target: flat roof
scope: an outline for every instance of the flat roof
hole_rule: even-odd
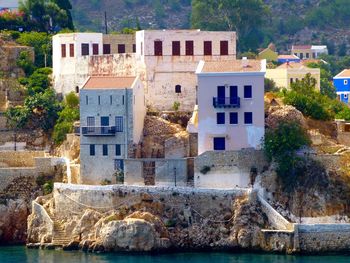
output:
[[[128,77],[108,76],[92,76],[88,78],[83,87],[83,89],[118,89],[131,88],[136,78],[137,77]]]
[[[204,62],[204,65],[201,71],[201,73],[206,73],[227,72],[260,72],[265,69],[263,69],[261,60],[252,60],[246,59],[248,60],[240,60],[222,61]]]
[[[294,45],[293,44],[292,49],[311,49],[312,46],[310,45]]]

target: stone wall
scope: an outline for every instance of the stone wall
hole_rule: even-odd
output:
[[[0,151],[0,167],[34,167],[35,165],[35,157],[45,157],[45,152],[43,151]]]
[[[147,176],[153,176],[154,183],[158,186],[176,186],[187,186],[187,159],[129,159],[125,160],[124,175],[124,183],[127,185],[145,185],[145,180]]]
[[[37,175],[37,171],[36,168],[16,168],[13,167],[9,168],[0,168],[0,191],[3,191],[11,182],[17,178],[24,177],[34,177]]]
[[[194,179],[195,187],[210,188],[226,188],[245,187],[249,187],[250,183],[250,173],[259,173],[263,171],[264,167],[268,165],[267,160],[266,160],[262,151],[249,149],[239,151],[208,151],[195,158],[195,172]]]
[[[204,217],[210,217],[214,215],[221,215],[226,212],[231,212],[232,207],[232,202],[235,198],[245,196],[249,192],[245,190],[210,190],[176,187],[152,187],[130,186],[115,185],[103,186],[71,185],[55,183],[54,190],[55,214],[61,218],[69,218],[74,215],[81,215],[88,208],[101,212],[105,212],[126,205],[136,204],[142,201],[153,200],[153,202],[159,202],[160,208],[165,206],[172,210],[177,211],[182,213],[186,206],[190,206],[194,210]]]

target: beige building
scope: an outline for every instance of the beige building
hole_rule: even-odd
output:
[[[290,89],[292,83],[302,79],[307,75],[305,74],[311,74],[311,76],[317,80],[316,89],[320,90],[320,68],[310,68],[302,63],[288,62],[281,65],[274,69],[266,69],[266,78],[271,79],[276,83],[277,87]]]
[[[136,56],[140,61],[141,66],[139,69],[141,77],[145,84],[147,101],[149,105],[159,110],[171,110],[175,101],[180,103],[180,110],[192,111],[196,102],[196,95],[197,79],[195,72],[199,61],[219,61],[234,60],[236,57],[236,36],[235,32],[215,32],[195,30],[147,30],[136,32]]]
[[[328,54],[328,51],[327,46],[323,45],[293,45],[292,47],[291,54],[296,56],[300,58],[301,59],[315,59],[319,57],[319,55],[324,54]]]
[[[198,82],[198,155],[208,151],[239,150],[246,148],[259,148],[264,134],[264,79],[266,68],[266,60],[248,60],[244,57],[243,60],[238,60],[222,62],[206,62],[202,61],[198,66],[197,72]]]

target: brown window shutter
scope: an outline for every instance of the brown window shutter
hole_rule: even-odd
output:
[[[212,42],[210,41],[204,41],[204,55],[212,55]]]
[[[220,41],[220,55],[228,55],[228,41]]]
[[[180,56],[180,41],[173,41],[172,44],[172,55],[176,56]]]
[[[157,56],[161,56],[163,55],[162,48],[162,41],[154,41],[154,55]]]
[[[81,50],[82,56],[89,55],[89,44],[84,43],[82,44],[81,45]]]
[[[184,42],[186,43],[186,55],[189,56],[193,56],[194,54],[194,42],[192,41],[188,41]]]
[[[99,51],[99,45],[97,44],[93,44],[93,55],[98,55]]]
[[[74,44],[70,44],[69,47],[70,53],[70,57],[74,57]]]
[[[66,44],[61,44],[61,57],[66,57]]]
[[[110,44],[103,44],[103,54],[111,54],[111,49]]]
[[[118,44],[118,53],[125,53],[125,44]]]

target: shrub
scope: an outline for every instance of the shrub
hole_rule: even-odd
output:
[[[43,185],[43,191],[45,195],[52,193],[53,189],[53,185],[54,186],[52,181],[51,180],[47,182]]]
[[[180,102],[176,101],[173,103],[173,109],[174,111],[178,111],[180,107]]]

